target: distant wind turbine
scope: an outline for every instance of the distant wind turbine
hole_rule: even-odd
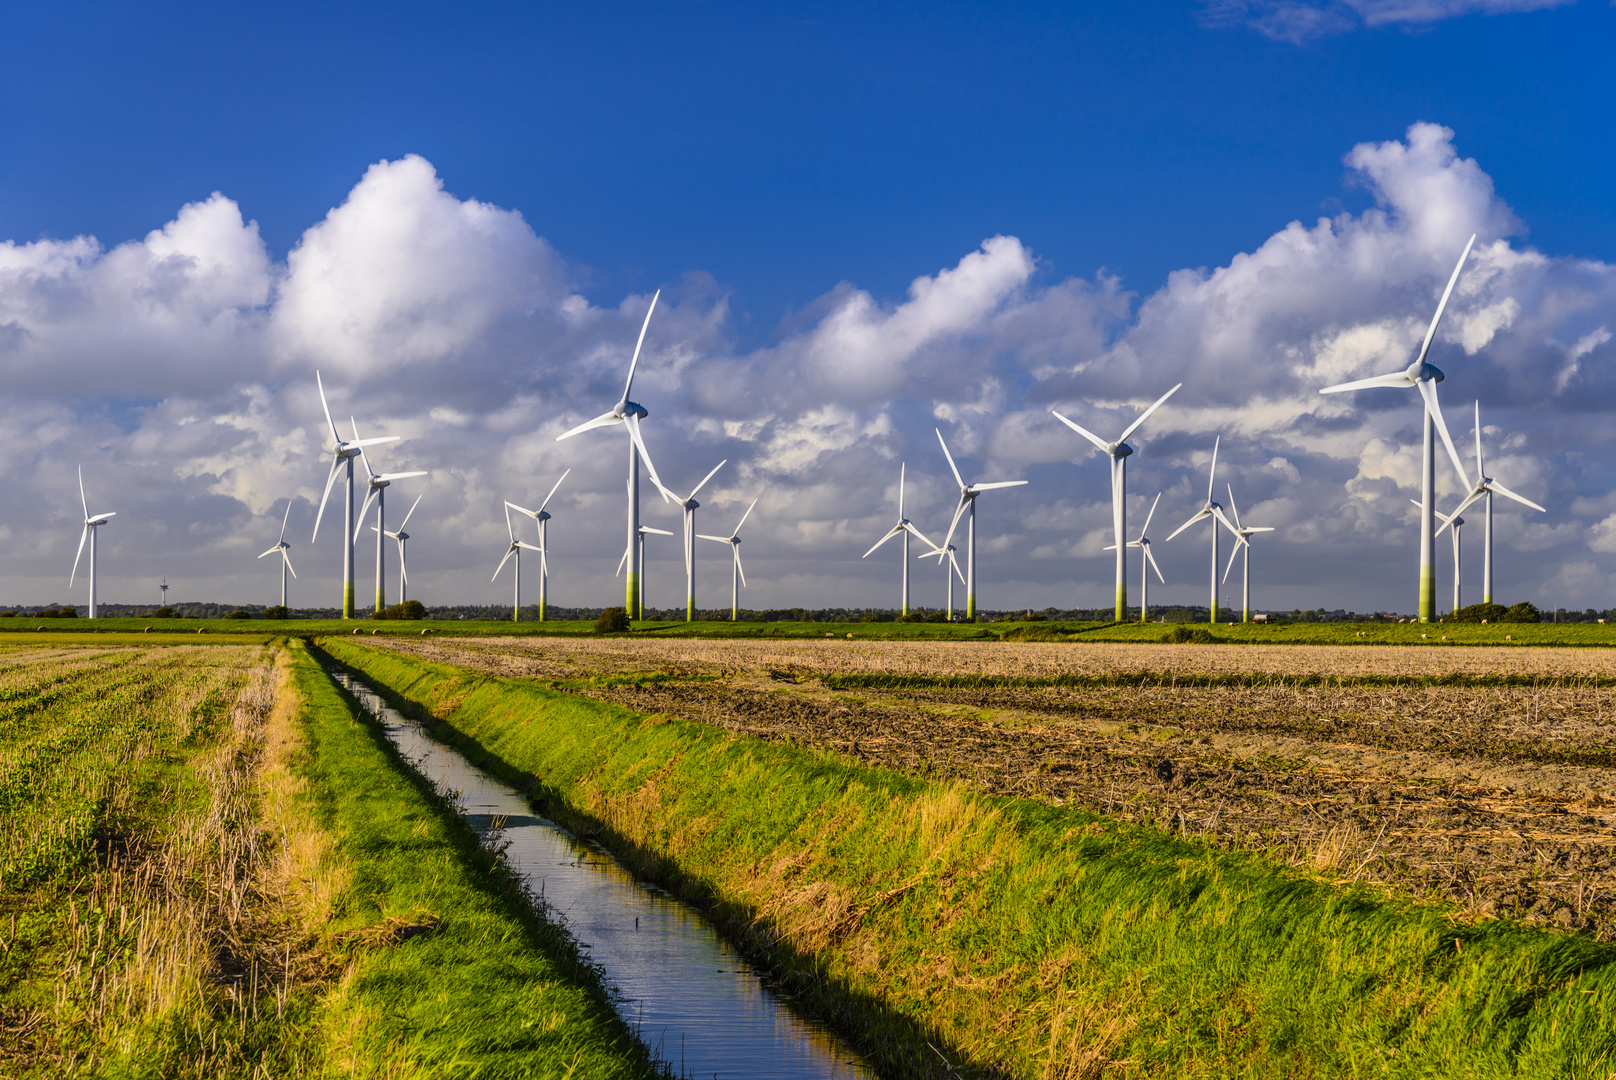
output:
[[[1218,592],[1219,578],[1217,570],[1219,544],[1218,524],[1222,525],[1238,536],[1238,531],[1224,514],[1222,507],[1213,500],[1216,462],[1220,440],[1220,436],[1215,442],[1209,473],[1209,486],[1206,502],[1198,512],[1167,537],[1167,542],[1197,522],[1207,519],[1215,519],[1212,530],[1209,613],[1209,623],[1216,624],[1218,620]]]
[[[732,552],[732,621],[738,621],[738,587],[745,585],[744,573],[739,553],[740,539],[739,531],[762,495],[754,498],[730,536],[724,537],[701,534],[699,538],[730,545]]]
[[[1115,608],[1114,620],[1119,623],[1125,621],[1127,604],[1126,583],[1126,549],[1128,545],[1125,538],[1126,486],[1126,460],[1135,451],[1126,441],[1143,423],[1147,418],[1181,387],[1181,383],[1174,386],[1140,414],[1115,441],[1108,442],[1069,419],[1057,411],[1051,410],[1058,420],[1088,440],[1098,449],[1109,456],[1111,469],[1114,545],[1116,553]]]
[[[957,548],[951,544],[946,544],[941,549],[923,554],[921,558],[936,557],[941,565],[946,557],[945,578],[947,585],[946,613],[948,622],[953,622],[953,581],[956,575],[964,585],[967,579],[960,569],[956,556]],[[966,621],[973,621],[968,614]]]
[[[695,512],[701,505],[694,497],[721,467],[728,462],[726,458],[716,465],[680,504],[683,509],[683,530],[684,552],[687,577],[687,622],[693,621],[696,609],[694,575],[695,551]]]
[[[396,531],[386,531],[377,526],[372,526],[373,530],[394,539],[398,547],[400,580],[399,594],[399,604],[408,602],[407,589],[408,582],[407,571],[407,542],[411,535],[405,529],[407,522],[424,495],[419,495],[406,514]]]
[[[288,552],[291,545],[284,539],[292,501],[289,498],[287,507],[283,517],[283,524],[277,544],[256,558],[260,559],[279,552],[282,564],[281,577],[280,606],[286,607],[288,595],[287,573],[291,571],[292,577],[296,578],[295,571],[290,564]]]
[[[547,523],[553,516],[545,509],[562,483],[570,473],[570,468],[563,472],[537,510],[531,510],[508,501],[506,502],[507,512],[514,510],[523,515],[531,518],[536,522],[539,541],[538,545],[540,565],[539,621],[545,621],[547,616],[547,581],[548,577],[547,554]]]
[[[1261,532],[1274,531],[1274,527],[1244,527],[1241,521],[1232,491],[1232,485],[1226,485],[1230,499],[1230,511],[1234,519],[1235,547],[1223,578],[1225,582],[1233,567],[1236,556],[1244,552],[1242,623],[1250,623],[1250,537]]]
[[[311,537],[311,545],[317,538],[318,530],[330,492],[340,470],[345,470],[346,491],[344,527],[344,548],[342,618],[354,618],[354,560],[356,536],[354,510],[353,458],[359,455],[364,447],[400,441],[400,436],[381,437],[364,440],[346,441],[342,439],[331,416],[320,375],[317,370],[317,384],[326,418],[333,438],[331,450],[334,458]]]
[[[491,579],[495,580],[505,564],[515,556],[515,562],[513,568],[513,621],[520,621],[520,554],[522,550],[539,551],[537,547],[517,539],[510,515],[510,503],[507,504],[505,513],[509,538],[509,545],[505,554]]]
[[[926,544],[929,549],[936,550],[939,546],[934,544],[904,516],[904,505],[905,465],[900,463],[900,482],[898,490],[898,519],[895,525],[870,549],[861,558],[866,558],[890,539],[901,535],[903,556],[901,598],[901,615],[909,615],[909,538],[911,534]]]
[[[1501,495],[1541,512],[1546,512],[1545,508],[1512,491],[1486,475],[1481,444],[1482,430],[1479,417],[1479,400],[1475,405],[1475,419],[1474,423],[1477,478],[1473,483],[1467,496],[1453,512],[1457,515],[1481,499],[1485,500],[1483,568],[1483,604],[1493,604],[1493,562],[1492,553],[1493,513],[1493,494]]]
[[[1405,370],[1324,388],[1319,392],[1325,394],[1380,387],[1417,388],[1423,400],[1423,430],[1420,570],[1418,618],[1420,622],[1430,622],[1435,612],[1435,456],[1433,432],[1438,432],[1460,479],[1460,488],[1469,490],[1473,483],[1466,473],[1444,421],[1435,385],[1444,379],[1444,374],[1426,359],[1444,311],[1476,238],[1473,234],[1455,266],[1415,359]]]
[[[82,505],[84,510],[84,523],[79,546],[70,580],[70,588],[76,577],[76,570],[84,550],[86,538],[89,543],[90,552],[89,561],[89,594],[88,617],[94,619],[98,616],[97,587],[96,535],[99,527],[107,523],[116,512],[107,512],[93,515],[88,511],[82,475],[82,466],[78,466],[78,474]]]
[[[358,519],[362,523],[372,501],[376,503],[378,516],[377,520],[375,613],[379,614],[385,610],[384,563],[385,539],[387,535],[385,520],[385,496],[387,488],[397,480],[429,475],[426,471],[420,470],[395,473],[378,474],[371,466],[362,448],[359,455],[368,473],[367,494]],[[354,421],[355,445],[361,445],[357,425]]]
[[[966,569],[964,577],[966,596],[965,622],[976,622],[975,517],[976,500],[981,491],[1025,485],[1026,480],[965,484],[939,430],[934,428],[960,490],[959,502],[942,546],[947,549],[962,514],[966,516]],[[950,621],[952,621],[952,604],[950,603]],[[949,581],[950,594],[952,589],[952,577]]]
[[[1141,549],[1141,587],[1140,600],[1141,612],[1140,623],[1148,622],[1148,575],[1153,569],[1162,584],[1166,583],[1151,552],[1148,536],[1148,528],[1161,496],[1159,492],[1151,507],[1138,539],[1128,542],[1127,546]],[[1103,550],[1113,550],[1114,545],[1108,546]]]
[[[628,514],[626,549],[631,549],[640,538],[639,487],[639,461],[642,456],[650,477],[666,501],[671,497],[660,481],[642,438],[639,421],[649,415],[644,407],[630,400],[633,379],[650,320],[660,294],[658,289],[649,307],[636,345],[622,397],[610,411],[571,429],[557,437],[557,442],[594,428],[618,424],[624,425],[629,437]],[[639,618],[643,592],[638,580],[638,569],[630,566],[625,591],[625,608],[630,618]]]
[[[648,534],[670,536],[675,535],[670,531],[642,525],[637,530],[637,542],[634,549],[626,549],[616,573],[622,574],[628,562],[630,550],[635,550],[637,571],[631,567],[631,574],[638,582],[639,592],[637,598],[640,613],[639,618],[644,618],[645,602],[645,539]]]

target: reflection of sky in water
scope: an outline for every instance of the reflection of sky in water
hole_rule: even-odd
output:
[[[833,1034],[789,1011],[741,956],[696,913],[655,886],[638,883],[603,850],[581,843],[543,818],[537,817],[521,793],[486,776],[361,686],[339,677],[370,711],[382,717],[389,739],[441,790],[459,792],[461,804],[478,830],[503,817],[506,859],[565,921],[587,956],[604,969],[607,979],[620,993],[619,1009],[644,1042],[679,1074],[694,1077],[850,1080],[875,1076]]]

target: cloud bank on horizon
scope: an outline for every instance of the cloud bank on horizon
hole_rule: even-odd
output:
[[[1289,225],[1221,267],[1177,270],[1155,293],[1138,297],[1113,277],[1051,279],[1022,239],[997,235],[889,302],[846,282],[790,316],[766,348],[738,351],[729,332],[729,287],[696,270],[664,290],[635,385],[652,453],[670,487],[685,489],[723,457],[701,515],[719,532],[762,490],[747,536],[748,607],[895,605],[897,567],[857,557],[888,525],[900,459],[909,463],[911,517],[944,529],[955,491],[930,428],[942,427],[965,471],[1033,481],[981,506],[982,605],[991,608],[1109,605],[1109,496],[1104,459],[1048,415],[1053,407],[1104,434],[1178,380],[1186,385],[1136,438],[1131,515],[1162,489],[1161,535],[1198,507],[1213,437],[1222,435],[1218,488],[1230,482],[1246,521],[1279,526],[1253,558],[1257,605],[1412,609],[1421,418],[1415,396],[1386,390],[1321,398],[1320,386],[1399,368],[1413,356],[1457,252],[1480,234],[1433,350],[1450,427],[1464,446],[1480,399],[1490,474],[1551,509],[1549,515],[1498,507],[1499,596],[1579,608],[1612,606],[1616,513],[1611,474],[1616,266],[1536,251],[1480,163],[1458,155],[1451,130],[1419,122],[1399,141],[1359,144],[1344,157],[1349,180],[1373,194],[1373,209]],[[294,604],[335,604],[340,557],[334,531],[305,544],[328,464],[313,371],[323,372],[335,414],[406,441],[377,453],[377,468],[430,468],[426,498],[412,523],[412,594],[430,602],[499,601],[509,593],[487,579],[505,546],[500,500],[537,497],[568,466],[575,470],[557,498],[552,603],[599,606],[621,595],[609,578],[622,550],[622,439],[608,430],[556,444],[555,435],[615,402],[649,295],[602,307],[586,299],[582,267],[554,249],[520,212],[449,194],[431,164],[417,156],[377,163],[280,263],[233,201],[216,192],[141,239],[107,249],[90,237],[0,244],[0,367],[8,387],[0,436],[4,601],[64,600],[78,513],[72,470],[82,460],[93,501],[121,512],[101,541],[105,602],[153,602],[159,573],[183,583],[180,598],[268,602],[279,579],[256,561],[292,497]],[[1205,603],[1205,547],[1189,535],[1156,549],[1171,584],[1151,592],[1159,601]],[[678,551],[651,551],[650,604],[672,606],[684,588]],[[917,603],[941,604],[940,580],[917,568]],[[715,557],[702,604],[728,602]],[[1439,473],[1440,508],[1457,500],[1453,477]],[[359,595],[368,595],[370,556],[362,543]]]
[[[1576,0],[1203,0],[1202,22],[1210,26],[1246,25],[1273,39],[1299,44],[1315,38],[1349,32],[1366,27],[1421,27],[1449,19],[1478,14],[1493,15],[1534,11],[1570,5]]]

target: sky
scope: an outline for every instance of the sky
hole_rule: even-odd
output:
[[[594,607],[619,599],[626,441],[618,429],[554,437],[615,403],[651,296],[661,290],[634,388],[658,474],[682,495],[723,459],[701,499],[699,531],[725,533],[758,496],[744,535],[747,607],[897,605],[899,567],[893,546],[859,557],[894,522],[900,465],[909,517],[934,540],[946,531],[958,491],[933,431],[940,428],[968,480],[1029,480],[979,502],[979,601],[985,608],[1109,606],[1112,574],[1106,459],[1049,415],[1053,408],[1109,437],[1174,383],[1185,385],[1130,441],[1130,533],[1162,492],[1150,535],[1167,584],[1151,581],[1153,602],[1207,602],[1207,528],[1164,539],[1204,501],[1213,440],[1220,441],[1216,493],[1249,523],[1276,526],[1253,547],[1255,608],[1414,609],[1420,410],[1407,391],[1319,397],[1319,387],[1406,366],[1468,236],[1479,236],[1432,350],[1448,425],[1468,455],[1479,400],[1489,474],[1548,509],[1497,507],[1497,599],[1579,608],[1616,604],[1616,505],[1610,411],[1616,318],[1616,187],[1611,184],[1616,8],[1599,0],[1188,0],[1124,5],[778,5],[290,4],[264,10],[188,3],[8,5],[0,19],[0,603],[85,602],[85,581],[67,586],[82,523],[75,470],[82,465],[92,511],[118,511],[100,535],[100,599],[152,603],[165,573],[176,599],[271,603],[280,585],[268,549],[288,508],[295,605],[334,605],[340,597],[340,529],[311,534],[331,455],[313,375],[322,373],[335,415],[402,441],[375,451],[377,470],[429,469],[392,489],[389,527],[413,500],[410,595],[428,603],[503,602],[511,586],[488,579],[508,543],[502,500],[533,504],[570,468],[551,506],[552,601]],[[648,602],[683,603],[683,561],[676,541],[651,538]],[[700,604],[728,604],[727,552],[709,543],[697,561]],[[941,605],[944,578],[932,562],[914,565],[913,603]],[[1464,603],[1480,599],[1480,528],[1465,530]],[[679,514],[648,490],[645,523],[678,530]],[[1451,602],[1451,556],[1439,549],[1439,599]],[[1457,502],[1458,478],[1439,472],[1439,506]],[[374,589],[368,531],[357,593]]]

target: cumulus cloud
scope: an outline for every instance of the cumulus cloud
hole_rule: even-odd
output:
[[[1110,599],[1105,459],[1048,415],[1053,406],[1099,432],[1118,431],[1175,381],[1185,387],[1132,438],[1129,515],[1135,524],[1162,491],[1153,533],[1163,537],[1204,500],[1212,440],[1222,437],[1217,493],[1233,493],[1248,523],[1281,527],[1257,540],[1258,604],[1411,608],[1421,415],[1415,395],[1388,389],[1321,398],[1319,387],[1407,365],[1465,240],[1479,236],[1432,352],[1454,437],[1466,445],[1473,400],[1481,400],[1491,475],[1552,509],[1548,517],[1502,502],[1496,510],[1500,595],[1589,588],[1604,578],[1554,569],[1616,551],[1616,503],[1608,494],[1616,267],[1524,246],[1523,224],[1447,128],[1420,122],[1399,139],[1350,147],[1343,162],[1375,202],[1367,212],[1294,222],[1212,270],[1183,270],[1142,298],[1111,277],[1052,279],[1024,239],[996,235],[888,301],[847,282],[795,313],[765,348],[737,349],[729,329],[729,289],[698,270],[664,287],[635,383],[656,465],[671,487],[686,489],[723,458],[699,513],[723,530],[760,494],[747,534],[750,604],[895,604],[897,574],[886,551],[858,559],[892,520],[900,463],[907,467],[906,510],[925,530],[943,532],[956,491],[931,429],[941,427],[967,474],[1033,483],[984,496],[978,523],[988,606],[1105,605]],[[432,470],[412,525],[412,594],[432,601],[505,596],[486,580],[506,541],[500,501],[541,498],[564,469],[573,469],[552,507],[556,602],[603,604],[623,541],[623,433],[606,429],[557,444],[554,435],[615,402],[650,295],[594,303],[526,215],[450,193],[423,158],[375,164],[280,264],[223,194],[190,205],[144,239],[108,248],[88,237],[0,245],[0,362],[12,391],[0,419],[4,495],[13,512],[11,600],[63,600],[77,517],[74,463],[121,514],[103,537],[104,596],[134,601],[164,571],[219,599],[248,599],[267,588],[252,557],[271,542],[289,498],[304,599],[330,598],[338,559],[334,529],[305,544],[326,475],[328,433],[312,380],[322,370],[336,416],[406,441],[376,450],[377,468]],[[1193,530],[1155,550],[1171,582],[1152,596],[1204,603],[1204,534]],[[652,546],[652,603],[671,603],[684,578],[677,548]],[[652,499],[647,522],[677,525],[677,512]],[[1441,503],[1460,497],[1446,467],[1438,473]]]
[[[1534,11],[1568,5],[1576,0],[1203,0],[1202,22],[1214,26],[1235,24],[1248,26],[1271,38],[1298,44],[1318,37],[1349,32],[1362,27],[1419,26],[1475,14],[1499,14]]]

